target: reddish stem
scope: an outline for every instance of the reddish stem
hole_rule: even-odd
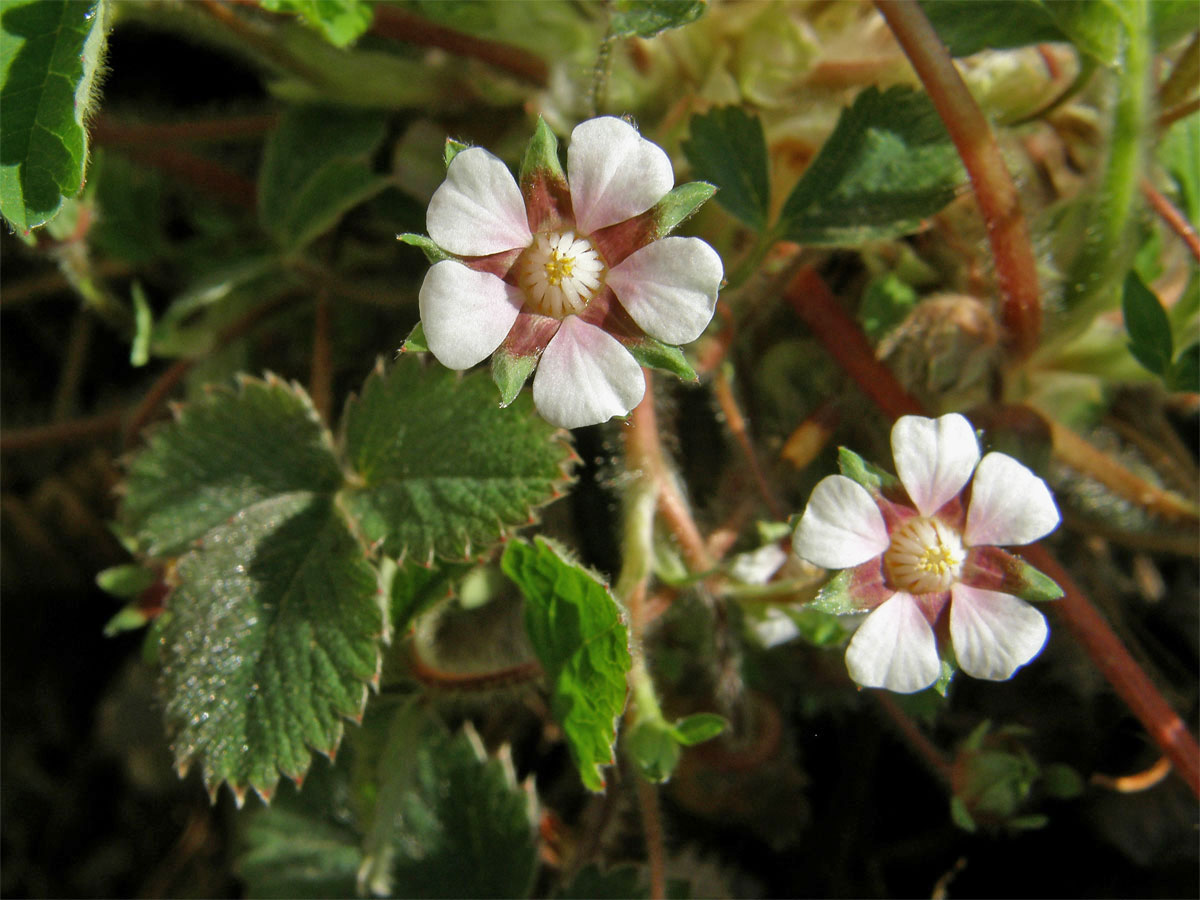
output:
[[[1157,124],[1160,131],[1164,131],[1176,122],[1200,110],[1200,98],[1197,98],[1165,111],[1160,115]]]
[[[255,182],[221,165],[186,151],[168,146],[129,146],[122,151],[133,160],[153,167],[193,185],[203,193],[216,195],[221,199],[234,205],[253,210],[256,205],[257,187]]]
[[[19,452],[88,441],[109,435],[120,430],[125,410],[113,410],[108,412],[84,418],[39,426],[5,430],[0,436],[0,453]]]
[[[1002,305],[1002,316],[1013,353],[1019,358],[1027,357],[1036,346],[1042,320],[1035,258],[1016,189],[988,123],[966,87],[949,54],[916,0],[876,0],[876,5],[919,76],[957,148],[968,173],[989,235]]]
[[[786,513],[774,496],[768,484],[751,439],[747,423],[738,405],[729,380],[724,371],[718,370],[714,382],[715,394],[726,421],[727,426],[737,442],[745,458],[760,494],[775,520],[786,520]]]
[[[795,312],[836,361],[883,412],[891,418],[924,412],[921,404],[900,385],[887,367],[877,359],[868,339],[853,318],[841,308],[824,282],[813,268],[806,266],[801,268],[786,289],[785,296]]]
[[[415,45],[440,48],[454,55],[479,59],[493,66],[539,86],[546,86],[549,78],[548,67],[544,60],[519,47],[466,34],[434,23],[389,4],[377,4],[371,31],[380,36]]]
[[[1185,243],[1195,259],[1200,263],[1200,236],[1186,218],[1147,178],[1143,177],[1140,182],[1142,193],[1150,204],[1164,221]]]
[[[164,143],[220,142],[247,137],[257,137],[270,131],[277,124],[279,117],[273,114],[263,114],[187,121],[174,123],[139,123],[118,121],[107,115],[100,115],[90,126],[91,137],[97,143],[109,146],[158,146]]]

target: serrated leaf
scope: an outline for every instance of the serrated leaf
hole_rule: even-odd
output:
[[[872,493],[877,493],[898,487],[900,483],[897,478],[881,468],[865,460],[857,454],[845,447],[838,447],[838,463],[840,474],[858,483]]]
[[[370,27],[373,17],[372,6],[363,0],[259,0],[260,5],[269,11],[293,14],[335,46],[345,47],[352,43]]]
[[[626,343],[626,347],[641,366],[666,371],[686,381],[698,381],[698,376],[680,347],[663,343],[646,335],[639,340]]]
[[[1148,289],[1135,272],[1131,271],[1125,279],[1122,298],[1122,307],[1125,324],[1130,337],[1129,350],[1142,366],[1156,375],[1165,376],[1171,364],[1173,355],[1173,340],[1169,321],[1165,310],[1156,295]]]
[[[563,470],[572,454],[559,432],[535,415],[530,397],[520,395],[509,410],[499,409],[488,375],[475,372],[462,377],[441,367],[425,367],[416,357],[404,355],[388,371],[377,370],[366,382],[361,397],[349,403],[344,420],[344,447],[356,480],[344,493],[346,506],[370,541],[381,542],[384,554],[427,562],[433,555],[455,560],[484,553],[508,531],[531,521],[535,509],[555,498],[568,479]]]
[[[249,816],[242,832],[246,847],[237,860],[237,872],[247,885],[246,897],[267,899],[349,897],[355,896],[356,875],[363,858],[356,833],[346,826],[304,811],[272,807]]]
[[[383,113],[354,111],[338,107],[298,106],[287,111],[267,142],[260,178],[259,216],[263,226],[285,250],[295,251],[333,227],[345,212],[387,187],[389,179],[372,171],[369,158],[384,137],[387,119]]]
[[[199,760],[211,791],[227,780],[238,795],[247,784],[269,799],[281,773],[299,779],[308,768],[311,749],[332,754],[341,739],[344,718],[362,715],[369,681],[377,677],[384,620],[373,569],[330,498],[296,491],[261,501],[205,534],[202,546],[178,560],[178,585],[168,603],[169,616],[162,635],[163,679],[167,697],[166,716],[178,766]]]
[[[453,584],[470,570],[469,565],[446,563],[435,566],[425,566],[415,562],[408,562],[397,567],[392,576],[389,591],[392,627],[399,633],[403,633],[413,619],[449,595]]]
[[[1067,40],[1039,0],[919,0],[920,5],[941,39],[953,56],[964,57],[988,49],[998,50],[1032,45],[1044,42],[1060,42]]]
[[[87,133],[83,123],[91,105],[94,80],[104,47],[106,3],[101,0],[8,0],[0,10],[0,129],[0,211],[19,233],[46,223],[58,212],[65,200],[77,194],[82,186],[87,157]]]
[[[613,0],[609,34],[614,37],[638,36],[644,38],[652,37],[667,29],[677,28],[695,21],[702,16],[707,6],[706,0]]]
[[[305,394],[276,380],[264,382],[246,379],[237,394],[217,390],[205,402],[184,407],[175,425],[152,433],[146,449],[132,460],[120,519],[149,557],[179,554],[212,529],[261,502],[296,493],[332,493],[344,480],[327,434]]]
[[[385,738],[368,761],[372,769],[360,773],[377,787],[367,817],[364,864],[359,875],[360,893],[406,897],[528,897],[536,865],[535,825],[529,796],[518,786],[508,757],[489,759],[471,726],[452,737],[419,706],[407,704],[392,713]]]
[[[514,540],[506,548],[500,564],[505,574],[517,584],[526,600],[526,630],[544,670],[551,690],[551,712],[562,728],[585,787],[595,792],[605,788],[600,767],[612,764],[617,721],[625,706],[626,676],[631,664],[627,630],[618,607],[609,590],[585,570],[566,561],[540,536],[533,545]]]
[[[711,713],[697,713],[675,722],[673,726],[673,733],[677,741],[684,746],[693,746],[710,740],[718,736],[728,728],[728,722],[724,717]]]
[[[455,257],[443,250],[427,236],[413,233],[405,233],[397,236],[398,240],[408,245],[417,247],[422,250],[428,262],[432,264],[440,261],[456,259]]]
[[[883,92],[871,86],[860,93],[851,107],[843,111],[834,130],[785,203],[779,222],[784,237],[804,244],[847,246],[909,234],[953,199],[966,179],[959,156],[928,96],[905,87],[895,87]]]
[[[659,239],[668,235],[680,224],[693,214],[718,191],[716,186],[705,182],[695,181],[678,185],[674,188],[650,210],[655,226],[655,236]]]
[[[764,132],[760,121],[736,105],[716,108],[705,114],[693,116],[689,126],[690,136],[682,145],[697,177],[718,186],[717,202],[733,215],[758,232],[765,228],[769,204],[768,160]]]

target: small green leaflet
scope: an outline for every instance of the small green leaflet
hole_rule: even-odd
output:
[[[363,0],[259,0],[260,5],[265,9],[275,12],[295,14],[309,27],[322,35],[335,46],[345,47],[352,43],[370,27],[373,17],[372,6]]]
[[[75,196],[82,187],[87,155],[87,133],[83,123],[92,103],[95,76],[101,62],[105,39],[107,4],[104,0],[7,0],[0,9],[0,157],[0,212],[19,233],[44,224],[57,214],[65,200]]]
[[[928,96],[905,87],[895,87],[883,92],[872,86],[860,93],[851,108],[844,110],[835,128],[786,201],[778,225],[784,238],[809,245],[853,246],[869,241],[897,237],[917,230],[923,220],[937,213],[956,196],[965,179],[959,156]]]
[[[690,136],[682,145],[697,177],[718,186],[717,202],[752,229],[762,231],[766,226],[769,202],[768,159],[764,133],[760,120],[736,106],[714,108],[706,114],[693,116],[689,124]]]
[[[951,54],[956,57],[968,56],[987,49],[1006,49],[1032,45],[1044,42],[1061,42],[1067,39],[1039,0],[919,0],[919,4]]]
[[[1142,366],[1154,374],[1163,376],[1167,374],[1172,363],[1174,347],[1170,324],[1166,312],[1158,298],[1141,280],[1135,271],[1131,271],[1125,279],[1122,300],[1122,308],[1125,324],[1130,337],[1129,350]]]
[[[552,713],[560,725],[586,788],[599,792],[606,786],[600,767],[612,764],[617,721],[625,707],[627,673],[631,665],[627,632],[618,606],[607,587],[582,568],[565,560],[546,539],[538,537],[533,545],[514,540],[506,548],[500,564],[505,574],[517,584],[526,600],[526,630],[550,684]]]
[[[613,37],[635,36],[645,38],[652,37],[665,30],[681,27],[698,19],[704,12],[707,6],[706,0],[613,0],[609,34]]]

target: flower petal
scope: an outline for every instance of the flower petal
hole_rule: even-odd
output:
[[[956,413],[933,419],[916,416],[902,416],[893,426],[891,440],[897,474],[919,512],[926,516],[931,515],[963,489],[979,460],[980,453],[974,430],[968,420]]]
[[[607,283],[638,325],[652,337],[669,344],[686,344],[699,337],[712,319],[723,272],[722,260],[712,247],[698,238],[668,237],[644,246],[608,272]]]
[[[986,455],[978,466],[972,486],[964,537],[967,546],[992,545],[1024,545],[1041,538],[1055,529],[1061,520],[1057,507],[1045,482],[1017,460],[1002,453],[993,452]]]
[[[584,121],[573,130],[568,151],[568,178],[577,227],[581,234],[590,235],[593,231],[625,220],[649,209],[671,190],[674,183],[673,169],[665,152],[655,144],[641,137],[629,123],[614,117],[601,117]]]
[[[456,261],[444,260],[432,266],[426,275],[419,293],[420,316],[430,351],[444,365],[452,369],[466,369],[488,357],[504,340],[520,312],[524,297],[520,291],[488,273],[476,271]]]
[[[911,595],[899,592],[867,616],[855,633],[847,649],[845,658],[850,677],[864,687],[882,687],[900,693],[911,693],[930,687],[939,677],[941,666],[933,631]]]
[[[956,657],[962,670],[973,677],[990,680],[1007,680],[1019,668],[1036,657],[1048,638],[1048,627],[1044,616],[1032,606],[1011,595],[956,583],[951,589],[950,632]]]
[[[793,552],[800,557],[825,568],[847,568],[861,564],[886,551],[890,541],[884,519],[870,494],[860,485],[845,476],[833,475],[822,479],[815,487],[794,535]]]
[[[451,253],[466,256],[481,256],[527,246],[532,238],[520,189],[505,163],[482,148],[475,147],[461,151],[450,163],[446,179],[433,194],[427,213],[427,225],[430,237],[441,247]]]
[[[533,382],[533,398],[539,412],[547,421],[564,428],[574,428],[604,422],[615,416],[627,415],[640,401],[645,391],[645,382],[640,368],[632,356],[617,340],[602,330],[571,316],[565,319],[543,354]]]

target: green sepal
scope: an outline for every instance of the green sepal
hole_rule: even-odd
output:
[[[850,589],[853,574],[853,570],[848,569],[840,572],[831,579],[822,587],[814,600],[804,608],[835,615],[863,612],[856,604]]]
[[[942,697],[947,698],[950,684],[957,671],[957,666],[951,649],[947,648],[943,651],[940,662],[940,671],[938,679],[932,686],[932,690]]]
[[[566,184],[566,176],[559,159],[558,148],[558,138],[540,115],[534,132],[528,144],[520,166],[519,182],[523,189],[535,178],[545,178]]]
[[[702,181],[693,181],[676,186],[650,210],[655,226],[655,235],[658,240],[666,236],[693,214],[706,202],[714,196],[718,190],[716,186]]]
[[[839,447],[838,454],[838,465],[842,475],[856,482],[873,494],[880,493],[886,490],[899,487],[900,483],[897,478],[884,470],[865,460],[852,451],[844,447]]]
[[[441,248],[426,235],[412,233],[397,234],[397,240],[409,245],[417,247],[422,250],[428,260],[431,264],[446,260],[452,260],[456,258]]]
[[[470,145],[448,137],[445,142],[443,152],[444,162],[447,168],[458,154],[464,150],[469,148]]]
[[[500,391],[501,397],[500,407],[505,408],[515,401],[525,383],[536,368],[538,360],[537,355],[518,356],[501,347],[492,356],[492,373],[493,379]]]
[[[687,360],[683,352],[678,346],[666,344],[648,336],[635,343],[625,344],[627,348],[641,366],[665,371],[675,375],[683,380],[693,382],[698,381],[698,376]]]
[[[104,569],[95,576],[96,585],[111,595],[122,598],[137,597],[157,581],[158,577],[154,571],[137,564],[130,563]]]
[[[677,742],[684,746],[693,746],[710,740],[718,736],[728,728],[728,721],[722,716],[712,713],[697,713],[676,721],[671,728],[671,733]]]
[[[1010,581],[1006,580],[1004,591],[1028,602],[1046,602],[1060,599],[1064,594],[1062,588],[1050,577],[1018,557],[1014,557],[1019,564]]]
[[[401,353],[429,352],[427,340],[424,332],[422,323],[418,322],[414,327],[405,340],[400,349]]]
[[[673,728],[661,719],[650,718],[639,720],[630,731],[626,741],[626,747],[643,777],[652,782],[660,783],[668,780],[678,764],[681,755],[680,744],[673,732]]]

